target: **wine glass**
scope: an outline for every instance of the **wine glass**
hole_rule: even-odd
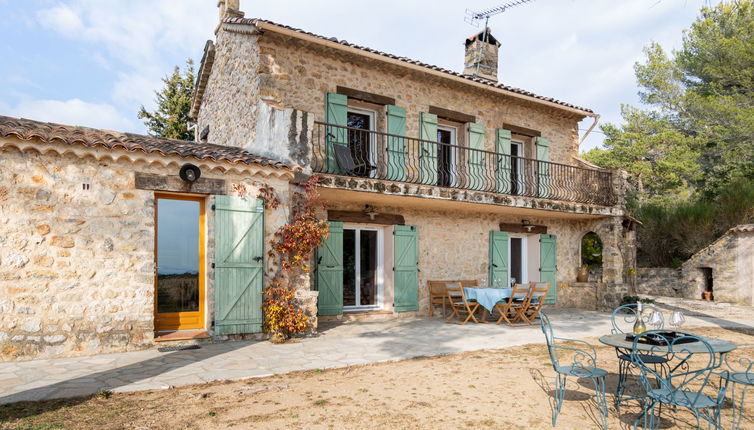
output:
[[[680,329],[680,328],[685,322],[685,318],[682,312],[680,311],[675,311],[672,315],[670,323],[670,325],[676,329]]]
[[[653,327],[654,330],[659,330],[663,327],[664,321],[663,317],[662,312],[658,311],[654,311],[650,316],[648,323],[649,325]]]

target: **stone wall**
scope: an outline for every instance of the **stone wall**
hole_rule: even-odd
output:
[[[420,203],[393,198],[395,205],[374,204],[377,212],[403,215],[406,225],[418,226],[419,235],[419,271],[420,285],[419,296],[420,314],[428,311],[428,292],[426,280],[478,279],[484,284],[488,281],[489,241],[489,231],[499,230],[499,223],[520,223],[520,215],[508,214],[486,210],[482,204],[477,211],[461,210],[448,202],[446,210],[422,207]],[[606,283],[623,285],[622,273],[624,265],[620,248],[623,244],[620,223],[610,218],[577,220],[573,219],[557,218],[557,214],[549,214],[548,218],[528,217],[534,225],[547,225],[548,233],[557,235],[557,252],[558,282],[574,282],[580,262],[580,238],[587,232],[594,231],[601,235],[604,246],[604,263]],[[343,200],[328,200],[329,210],[363,210],[363,205]],[[539,261],[529,262],[530,272],[538,273]],[[538,235],[520,234],[525,238],[538,239]],[[600,300],[611,301],[614,297],[601,297]],[[391,267],[389,261],[385,267]]]
[[[0,192],[0,361],[123,351],[148,347],[153,343],[155,234],[154,192],[134,188],[134,171],[174,176],[183,160],[163,158],[162,164],[129,161],[127,154],[112,154],[103,149],[90,150],[95,156],[80,158],[64,147],[68,154],[21,152],[15,148],[1,147]],[[197,162],[203,170],[202,177],[225,179],[228,184],[245,182],[252,197],[261,182],[277,188],[285,204],[279,209],[265,212],[266,241],[272,240],[275,230],[287,220],[288,180],[277,177],[250,178],[250,174],[220,165],[208,166]],[[207,296],[206,328],[211,327],[214,291],[211,259],[207,258]],[[207,210],[208,256],[213,255],[212,212]]]
[[[550,160],[573,165],[578,152],[578,123],[583,117],[563,110],[544,106],[459,83],[343,52],[325,49],[320,46],[268,32],[262,35],[249,34],[248,25],[243,35],[238,27],[225,24],[217,35],[215,60],[198,118],[199,129],[210,126],[210,140],[246,148],[255,138],[255,120],[260,100],[279,108],[290,108],[312,113],[317,120],[324,120],[325,92],[336,92],[337,85],[394,98],[397,105],[407,109],[407,135],[419,137],[419,112],[427,112],[430,105],[474,115],[486,129],[486,149],[494,151],[495,129],[506,123],[540,131],[550,142]],[[526,157],[535,158],[533,143],[530,138],[526,145]],[[460,128],[459,134],[466,132]]]
[[[683,277],[680,270],[669,268],[638,268],[636,279],[636,294],[640,294],[652,296],[682,297],[686,294]]]

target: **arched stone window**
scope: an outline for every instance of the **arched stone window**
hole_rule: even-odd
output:
[[[588,232],[581,238],[581,264],[588,266],[589,269],[601,269],[603,261],[603,245],[602,241],[596,233],[592,232]]]

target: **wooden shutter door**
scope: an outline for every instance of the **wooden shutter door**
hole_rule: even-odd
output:
[[[395,287],[394,298],[394,308],[396,312],[418,311],[418,229],[414,226],[402,226],[396,225],[394,228],[394,283]]]
[[[469,167],[469,187],[474,190],[482,190],[485,184],[484,167],[484,153],[479,151],[469,151],[468,163]],[[484,139],[485,129],[481,124],[473,123],[468,123],[469,148],[483,150],[484,148]]]
[[[545,139],[541,137],[537,137],[536,142],[536,156],[538,161],[537,172],[537,196],[541,198],[547,198],[549,194],[548,189],[550,182],[550,171],[549,173],[550,165],[547,163],[542,163],[549,161],[549,142]]]
[[[347,126],[347,96],[334,93],[326,93],[325,100],[325,122],[329,124],[345,127]],[[341,173],[342,171],[338,165],[332,145],[341,145],[348,146],[348,135],[346,128],[334,127],[326,127],[326,141],[327,163],[326,168],[328,173]]]
[[[490,231],[489,240],[489,284],[496,287],[501,288],[509,287],[509,257],[508,253],[509,247],[509,236],[508,232],[498,231]]]
[[[422,112],[420,118],[420,139],[422,140],[419,154],[420,162],[420,181],[422,184],[433,185],[437,184],[438,158],[437,150],[438,146],[436,143],[438,141],[437,128],[438,122],[437,115]]]
[[[545,282],[550,284],[548,295],[545,304],[554,304],[557,300],[557,252],[556,235],[542,234],[540,237],[540,282]]]
[[[406,181],[406,176],[405,155],[406,151],[405,146],[405,139],[393,136],[389,136],[387,150],[387,179],[397,181]],[[388,134],[399,136],[406,136],[406,109],[392,105],[387,105],[387,120]]]
[[[321,245],[318,249],[316,258],[317,263],[316,270],[317,287],[319,292],[318,299],[318,315],[342,315],[343,303],[343,222],[329,222],[329,236]]]
[[[511,181],[511,166],[512,168],[511,158],[507,156],[497,156],[496,183],[498,193],[510,194],[512,190]],[[497,129],[496,136],[496,152],[507,155],[511,155],[511,130]]]
[[[215,290],[215,334],[238,334],[260,332],[262,328],[263,317],[262,312],[262,292],[264,277],[264,227],[263,216],[264,208],[262,200],[227,196],[215,196],[215,268],[214,272]]]

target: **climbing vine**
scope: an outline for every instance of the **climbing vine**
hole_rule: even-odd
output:
[[[270,334],[273,342],[284,342],[292,336],[305,330],[308,324],[308,317],[301,308],[296,305],[296,295],[295,280],[310,271],[309,262],[314,251],[328,237],[328,227],[326,222],[317,218],[316,213],[317,209],[325,207],[316,189],[318,177],[313,177],[301,185],[302,191],[294,192],[291,197],[291,211],[288,223],[278,229],[270,243],[270,250],[268,254],[274,266],[269,269],[272,275],[263,292],[264,331]],[[265,184],[258,186],[259,191],[257,197],[265,201],[265,208],[274,210],[280,206],[280,200],[273,188]],[[248,195],[245,185],[233,185],[234,190],[242,197]]]

